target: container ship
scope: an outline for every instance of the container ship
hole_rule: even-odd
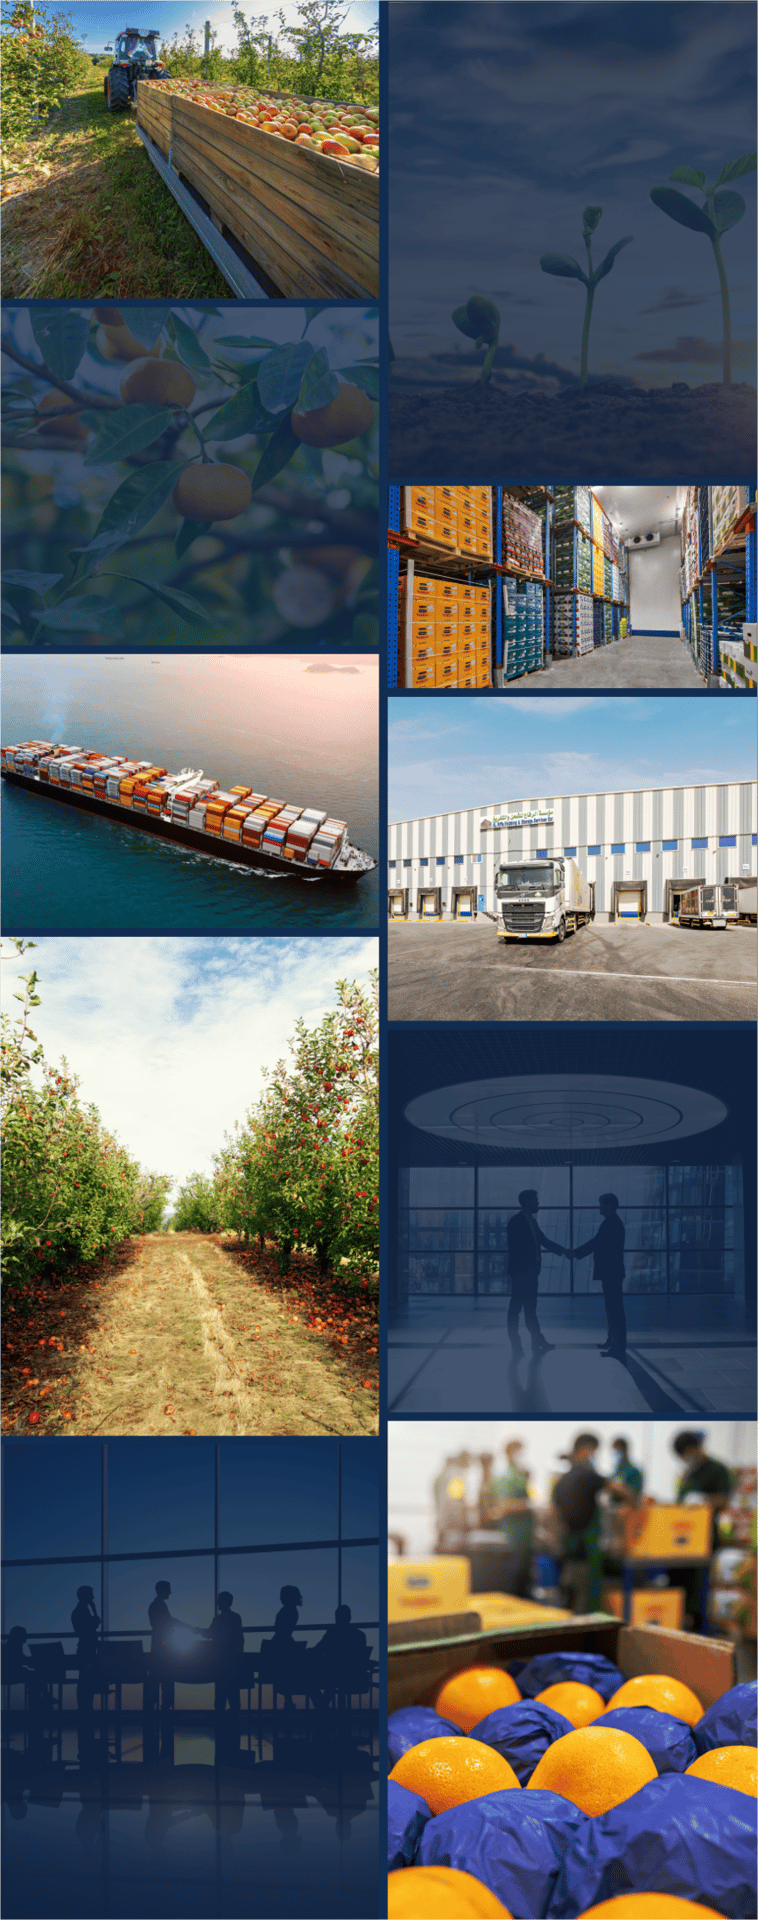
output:
[[[226,791],[200,770],[185,768],[176,774],[147,760],[131,759],[47,741],[32,741],[0,749],[0,772],[7,781],[76,808],[93,812],[161,838],[254,869],[284,871],[311,881],[319,878],[343,885],[353,885],[378,865],[372,856],[350,844],[346,823],[329,815],[326,810],[281,800],[241,783]]]

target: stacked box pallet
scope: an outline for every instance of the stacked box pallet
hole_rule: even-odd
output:
[[[422,545],[441,546],[457,552],[457,504],[454,487],[438,487],[412,486],[403,487],[401,495],[401,525],[404,532]]]
[[[602,597],[604,586],[604,558],[601,545],[596,542],[593,548],[593,565],[592,590],[594,594]]]
[[[716,554],[723,547],[736,523],[747,505],[747,492],[744,486],[722,486],[711,487],[711,505],[713,549]]]
[[[706,565],[712,555],[712,542],[710,500],[711,489],[705,486],[698,489],[699,538],[700,558],[700,574],[704,573]]]
[[[591,652],[594,646],[593,631],[593,599],[588,595],[579,595],[576,600],[576,652],[581,655]]]
[[[492,491],[490,487],[464,485],[454,489],[456,496],[458,536],[458,549],[460,553],[479,560],[491,560],[493,556],[493,532]]]
[[[608,644],[613,638],[613,608],[609,601],[605,601],[603,612],[603,630],[605,643]]]
[[[613,563],[611,570],[611,597],[614,602],[621,602],[623,598],[621,575],[617,564]]]
[[[544,575],[543,548],[543,530],[540,516],[523,502],[504,492],[502,499],[502,563],[507,567],[513,567],[528,574]]]
[[[273,282],[283,298],[377,296],[379,291],[379,177],[208,108],[178,95],[165,94],[156,83],[144,81],[137,88],[137,122],[171,162],[172,168],[204,197],[217,221],[226,226]]]
[[[399,684],[415,687],[480,686],[491,684],[491,591],[489,583],[449,580],[414,569],[409,610],[407,576],[402,576],[399,586]],[[411,627],[411,660],[409,677],[406,664],[406,637],[409,612]]]
[[[610,521],[604,513],[602,516],[602,529],[603,549],[604,555],[609,561],[612,557],[612,534]]]
[[[604,606],[602,598],[595,597],[592,602],[593,610],[593,646],[597,647],[604,645]]]
[[[681,537],[683,588],[682,598],[687,600],[699,575],[699,524],[698,487],[687,487],[682,518]]]
[[[590,489],[585,485],[557,487],[555,491],[555,523],[557,527],[560,523],[575,520],[590,534],[592,530]]]
[[[612,596],[613,574],[612,563],[604,554],[603,561],[603,592],[604,598],[610,600]]]

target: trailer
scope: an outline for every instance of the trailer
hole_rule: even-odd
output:
[[[743,925],[756,925],[757,916],[756,903],[757,888],[755,879],[746,885],[740,885],[738,889],[738,924]]]
[[[719,885],[704,885],[693,888],[684,893],[680,901],[678,919],[680,925],[704,928],[725,929],[729,923],[737,924],[739,919],[738,897],[739,889],[733,882]]]
[[[519,861],[505,860],[496,871],[495,889],[498,906],[497,933],[500,940],[537,938],[555,940],[561,944],[567,935],[594,920],[594,889],[582,874],[573,858],[562,856],[541,860]]]

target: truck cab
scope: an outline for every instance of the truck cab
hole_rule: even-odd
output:
[[[543,860],[503,861],[496,870],[495,889],[498,906],[497,931],[501,940],[537,938],[563,941],[566,935],[593,918],[592,890],[572,859],[558,856]]]

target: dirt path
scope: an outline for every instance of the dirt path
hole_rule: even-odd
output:
[[[229,297],[226,284],[152,165],[137,135],[134,109],[115,116],[107,110],[103,90],[104,68],[94,69],[88,82],[66,98],[45,129],[28,144],[23,161],[3,178],[2,298],[138,298]]]
[[[67,1356],[70,1384],[67,1400],[74,1417],[62,1430],[70,1434],[355,1434],[375,1432],[376,1393],[360,1385],[353,1362],[327,1348],[304,1329],[289,1296],[272,1295],[248,1268],[239,1266],[221,1246],[199,1234],[145,1236],[136,1246],[134,1262],[100,1283],[87,1340]]]

